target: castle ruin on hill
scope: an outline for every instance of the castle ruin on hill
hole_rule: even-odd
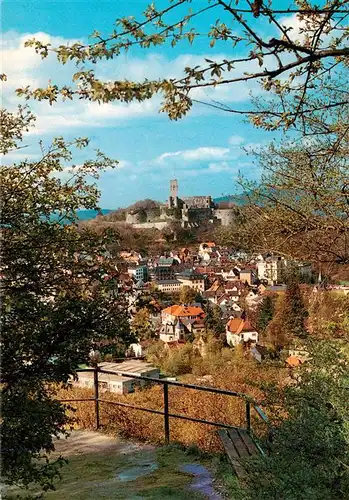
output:
[[[142,208],[135,209],[127,213],[126,218],[126,222],[138,228],[152,228],[163,229],[169,225],[174,221],[180,222],[182,227],[197,227],[201,224],[210,222],[227,226],[234,220],[235,208],[220,208],[214,202],[211,196],[178,197],[179,188],[177,179],[170,180],[170,191],[168,199],[166,203],[161,205],[157,208],[146,209]]]

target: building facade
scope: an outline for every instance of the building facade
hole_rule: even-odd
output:
[[[161,314],[162,322],[160,333],[160,340],[165,342],[182,341],[187,339],[192,335],[201,334],[205,332],[205,326],[204,322],[205,314],[201,307],[196,306],[174,305],[163,310]]]
[[[99,390],[102,392],[111,392],[119,394],[126,394],[134,392],[137,387],[144,387],[147,383],[147,381],[137,379],[137,375],[146,377],[159,378],[161,370],[144,361],[138,360],[130,360],[119,363],[103,362],[98,364],[99,368],[112,372],[116,372],[109,374],[99,373],[98,378]],[[73,385],[89,389],[93,389],[94,385],[94,375],[93,370],[89,372],[78,372],[78,380],[71,380]],[[136,376],[133,377],[127,377],[120,375],[121,372]]]

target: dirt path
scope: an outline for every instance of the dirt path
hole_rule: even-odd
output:
[[[61,455],[68,459],[68,464],[64,466],[61,472],[62,478],[56,484],[56,491],[45,493],[44,498],[48,500],[106,500],[139,500],[143,499],[160,500],[187,500],[189,496],[191,500],[222,500],[222,496],[216,491],[210,461],[188,454],[186,450],[178,446],[158,447],[107,435],[99,432],[80,430],[74,430],[68,438],[55,439],[55,456]],[[18,498],[18,489],[10,488],[7,498]],[[37,491],[32,489],[30,493],[35,495]]]
[[[155,450],[155,447],[147,444],[139,443],[113,436],[110,436],[99,432],[83,430],[74,430],[68,438],[62,437],[54,440],[55,446],[55,453],[67,456],[104,452],[103,453],[113,452],[125,455],[143,451]]]

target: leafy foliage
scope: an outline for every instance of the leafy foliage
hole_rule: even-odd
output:
[[[296,281],[292,280],[287,286],[285,294],[279,302],[274,316],[267,326],[266,333],[269,340],[274,346],[276,349],[280,349],[293,343],[306,338],[307,334],[307,330],[305,325],[305,321],[308,316],[308,312],[305,306],[299,285]]]
[[[215,305],[211,305],[208,303],[206,310],[205,324],[207,329],[211,330],[215,336],[219,337],[223,333],[225,332],[225,324],[222,318],[222,312],[219,306]]]
[[[44,59],[53,51],[61,64],[73,61],[78,64],[78,70],[72,77],[72,86],[65,85],[61,87],[51,82],[46,88],[31,89],[27,87],[16,90],[18,94],[53,103],[60,99],[86,99],[100,102],[121,101],[125,102],[149,100],[154,94],[161,94],[164,100],[161,109],[172,119],[177,120],[186,114],[195,100],[194,93],[197,88],[208,88],[257,81],[264,90],[271,92],[278,97],[278,105],[260,110],[234,109],[214,101],[207,104],[229,112],[248,113],[254,125],[272,129],[282,126],[288,128],[313,108],[308,98],[321,75],[327,75],[346,67],[348,63],[347,1],[328,0],[322,7],[309,0],[300,2],[290,2],[281,9],[269,4],[239,0],[234,4],[223,0],[199,2],[188,0],[167,1],[160,10],[151,2],[140,19],[130,16],[116,19],[114,31],[105,35],[97,31],[92,32],[90,44],[77,43],[55,47],[36,39],[27,40],[26,47],[32,47]],[[205,58],[200,65],[184,67],[181,75],[137,82],[126,80],[105,81],[97,77],[94,65],[100,61],[112,59],[135,46],[146,49],[168,44],[173,47],[182,42],[195,43],[199,37],[206,36],[208,51],[217,44],[228,54],[233,46],[233,56],[226,58]],[[338,99],[319,103],[320,109],[342,105],[345,95]],[[273,31],[273,36],[265,37],[266,29]],[[200,32],[194,22],[201,18]],[[185,6],[190,7],[186,14]],[[93,67],[87,69],[86,63]]]
[[[122,296],[115,295],[117,277],[115,268],[105,252],[109,234],[99,235],[75,224],[76,210],[80,208],[97,209],[98,190],[91,180],[101,168],[116,164],[98,151],[96,160],[85,162],[82,166],[67,168],[66,163],[71,161],[74,148],[86,147],[89,141],[84,138],[67,143],[59,136],[47,150],[42,146],[43,156],[36,161],[22,161],[18,164],[3,165],[0,175],[2,189],[1,204],[1,222],[2,326],[1,330],[2,364],[1,377],[2,411],[1,435],[2,445],[2,470],[5,481],[26,486],[31,482],[39,482],[44,489],[51,488],[62,460],[49,461],[48,455],[53,448],[52,437],[61,432],[65,433],[69,422],[63,406],[55,400],[47,384],[66,383],[79,364],[86,361],[91,348],[103,342],[113,343],[121,348],[130,341],[125,304]],[[13,149],[33,119],[30,114],[20,109],[16,115],[5,111],[6,138],[2,152]],[[71,224],[60,224],[67,219]]]
[[[132,331],[134,334],[137,339],[142,340],[150,339],[155,337],[155,333],[150,321],[149,310],[145,307],[138,310],[135,314],[132,320]]]
[[[179,302],[182,304],[191,304],[195,302],[198,295],[198,292],[194,290],[194,289],[187,285],[183,285],[185,286],[182,286],[179,292]]]
[[[262,169],[261,182],[255,183],[240,179],[249,201],[245,206],[239,208],[239,214],[230,230],[230,238],[226,240],[255,252],[275,252],[288,258],[308,261],[320,265],[324,272],[336,265],[346,265],[349,259],[348,248],[349,215],[348,192],[349,181],[348,168],[348,104],[335,110],[331,109],[318,114],[314,113],[304,118],[304,123],[291,135],[283,140],[280,144],[272,143],[269,147],[257,149],[254,154]]]
[[[259,305],[257,311],[256,326],[258,333],[264,333],[268,325],[272,319],[274,315],[275,309],[275,298],[270,295],[266,295],[262,301]]]
[[[277,426],[270,456],[256,459],[249,466],[248,484],[251,497],[258,500],[274,498],[309,500],[346,499],[349,494],[349,440],[348,423],[349,419],[348,404],[348,383],[349,363],[340,344],[328,342],[318,342],[308,348],[312,359],[300,369],[296,384],[287,386],[275,392],[269,391],[268,405],[274,404],[277,409],[282,401],[282,413],[276,411],[274,417]]]

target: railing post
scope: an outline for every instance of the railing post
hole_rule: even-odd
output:
[[[95,420],[96,430],[98,430],[100,426],[99,413],[99,395],[98,376],[98,367],[97,365],[94,369],[94,389],[95,409]]]
[[[251,429],[251,406],[250,401],[246,400],[246,422],[247,432],[250,433]]]
[[[163,384],[164,398],[164,422],[165,440],[165,444],[168,445],[170,440],[169,416],[169,411],[168,390],[168,385],[166,382]]]

